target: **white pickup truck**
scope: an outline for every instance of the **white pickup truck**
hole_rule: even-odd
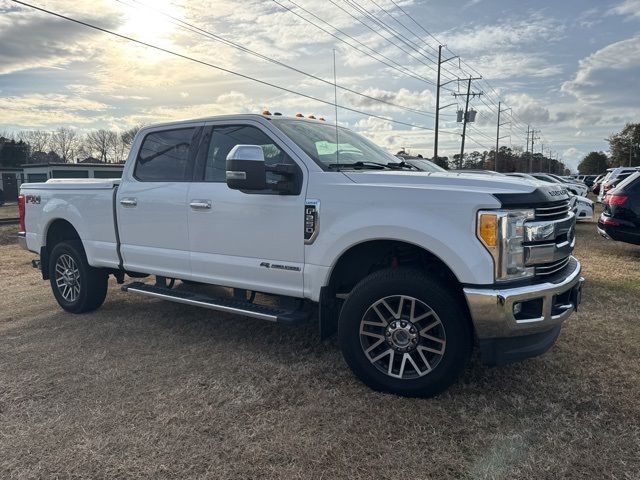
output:
[[[120,180],[57,180],[20,186],[21,245],[40,256],[33,263],[49,281],[58,304],[72,314],[97,309],[105,301],[109,275],[113,275],[127,292],[266,320],[291,324],[318,318],[321,339],[337,331],[345,360],[359,378],[373,388],[411,396],[431,396],[450,386],[464,369],[476,344],[485,364],[501,364],[541,354],[553,345],[564,321],[579,305],[582,281],[580,264],[573,256],[575,222],[566,190],[553,185],[543,186],[508,177],[419,172],[353,131],[317,120],[266,114],[262,115],[233,115],[143,127],[136,137]],[[227,297],[206,296],[194,283],[230,287]],[[152,275],[155,281],[140,280]]]

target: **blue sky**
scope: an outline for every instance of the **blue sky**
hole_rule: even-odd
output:
[[[180,26],[166,14],[328,81],[333,79],[333,52],[335,48],[338,84],[348,89],[420,112],[408,111],[340,89],[337,103],[377,116],[372,117],[341,109],[337,121],[362,132],[390,150],[408,147],[415,153],[432,156],[436,38],[466,63],[448,62],[444,75],[447,80],[468,75],[474,69],[482,74],[483,80],[473,82],[473,90],[485,93],[471,102],[480,115],[470,128],[466,151],[489,149],[495,144],[496,105],[499,100],[513,110],[505,112],[502,144],[524,148],[526,125],[542,130],[535,150],[544,144],[573,168],[586,152],[607,149],[606,136],[638,118],[640,74],[640,0],[582,1],[400,0],[290,0],[237,2],[229,0],[205,2],[133,0],[109,1],[33,0],[36,5],[113,30],[131,37],[330,102],[334,95],[332,86],[260,59]],[[96,128],[124,129],[136,124],[230,113],[272,111],[321,115],[333,122],[334,107],[244,79],[48,16],[5,0],[0,2],[0,131],[70,127],[81,131]],[[460,131],[454,105],[442,111],[440,155],[452,155],[459,151]],[[369,54],[363,53],[299,18],[303,16]],[[462,102],[443,90],[442,105]],[[447,86],[457,91],[457,81]]]

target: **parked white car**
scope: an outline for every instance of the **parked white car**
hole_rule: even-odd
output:
[[[571,198],[570,202],[571,208],[575,215],[576,221],[592,220],[594,213],[594,202],[585,197],[574,194],[576,193],[569,192]],[[552,177],[548,179],[544,179],[547,177],[540,176],[541,178],[529,174],[517,172],[507,173],[508,176],[521,178],[537,184],[558,184],[558,182]]]
[[[585,197],[574,196],[573,206],[572,209],[575,215],[577,221],[589,221],[593,220],[594,214],[594,202],[591,200]]]
[[[109,274],[123,284],[127,275],[135,279],[122,287],[125,292],[292,325],[317,316],[322,338],[337,331],[343,355],[355,374],[370,387],[406,395],[432,396],[448,387],[465,368],[475,342],[485,363],[498,364],[538,355],[553,346],[563,323],[580,303],[581,265],[573,256],[575,219],[566,189],[553,185],[537,185],[505,176],[468,175],[417,172],[363,137],[347,129],[334,127],[321,121],[272,115],[232,115],[144,127],[136,136],[121,179],[54,180],[21,186],[21,245],[40,256],[34,263],[49,282],[59,306],[72,313],[83,313],[99,308],[107,296]],[[213,297],[188,288],[192,281],[234,288],[234,297]],[[250,291],[271,296],[272,302],[258,303]],[[156,282],[139,280],[153,274]]]

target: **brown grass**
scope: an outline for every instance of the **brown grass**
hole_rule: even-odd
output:
[[[19,216],[17,204],[13,203],[14,204],[6,204],[2,206],[0,206],[0,219],[7,218],[16,218]]]
[[[0,246],[6,245],[17,244],[17,234],[19,229],[19,225],[0,225]]]
[[[583,261],[586,283],[582,308],[566,325],[556,346],[544,356],[511,366],[486,369],[475,358],[462,379],[447,392],[433,400],[406,399],[373,392],[358,382],[347,369],[334,340],[320,343],[314,326],[290,328],[124,294],[113,284],[104,307],[94,313],[77,317],[61,312],[48,289],[28,263],[33,256],[12,245],[0,247],[0,471],[0,478],[103,477],[140,478],[485,478],[513,479],[599,478],[640,479],[640,319],[639,308],[640,248],[600,239],[592,223],[579,226],[577,256]]]

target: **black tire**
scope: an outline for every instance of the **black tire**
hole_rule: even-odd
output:
[[[49,264],[50,281],[53,293],[59,305],[66,311],[77,314],[93,311],[102,305],[106,297],[108,285],[108,275],[104,270],[92,267],[88,264],[82,243],[78,240],[69,240],[57,244],[53,249],[50,255]],[[55,267],[62,266],[62,261],[68,261],[69,257],[73,260],[73,264],[79,275],[76,284],[79,288],[72,299],[68,293],[65,299],[65,291],[69,293],[69,287],[60,287],[58,283],[63,283]]]
[[[472,349],[472,330],[466,309],[462,305],[450,286],[417,270],[404,268],[382,270],[369,275],[356,285],[345,302],[340,313],[338,334],[341,350],[347,363],[358,378],[373,389],[410,397],[431,397],[443,391],[456,381],[468,363]],[[386,322],[386,326],[360,326],[366,315],[368,319],[381,317],[373,307],[376,303],[379,309],[383,298],[391,302],[398,297],[396,313],[410,311],[413,318],[413,309],[426,307],[436,315],[426,314],[429,324],[436,324],[432,333],[422,324],[404,321],[406,328],[411,328],[415,343],[407,346],[409,350],[395,351],[397,344],[391,343],[389,330],[393,323],[400,325],[401,321],[393,322],[395,318],[410,318],[403,313],[394,318],[391,310],[385,310],[391,316]],[[381,340],[371,340],[372,343],[383,341],[370,355],[364,351],[372,345],[362,345],[370,338],[361,336],[361,329],[377,329]],[[406,361],[406,366],[397,369],[404,378],[396,378],[382,371],[399,364]],[[440,342],[444,340],[444,344],[433,343],[442,354],[424,353],[431,344],[433,336],[438,336]],[[390,352],[386,357],[387,366],[383,365],[385,357],[374,363],[370,356],[386,349]],[[407,351],[417,366],[425,373],[421,373],[404,358]],[[418,354],[428,358],[422,363]],[[380,319],[381,325],[385,325],[385,320]],[[413,298],[402,300],[402,296]],[[402,307],[408,299],[409,305]]]

